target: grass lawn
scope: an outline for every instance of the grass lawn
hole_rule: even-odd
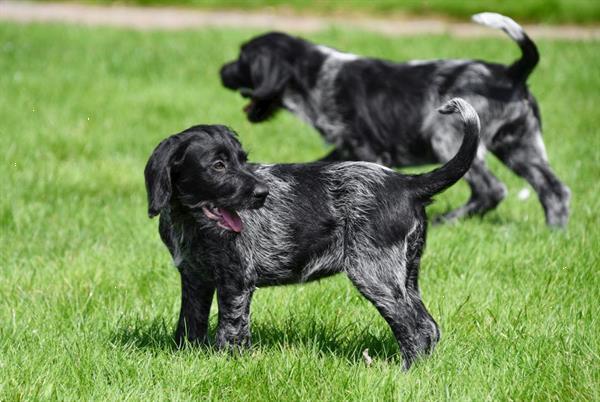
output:
[[[285,112],[266,124],[252,125],[244,120],[242,98],[220,87],[217,72],[221,63],[237,55],[237,45],[256,31],[209,30],[168,33],[45,25],[0,25],[0,259],[0,400],[72,399],[94,400],[394,400],[600,400],[600,289],[599,262],[600,93],[600,42],[538,41],[543,60],[530,81],[544,115],[545,140],[553,167],[573,191],[572,218],[567,232],[548,231],[535,195],[522,202],[516,194],[527,185],[490,157],[491,166],[511,190],[505,202],[487,217],[430,229],[420,280],[425,302],[442,328],[442,339],[432,356],[419,362],[409,373],[402,373],[396,343],[384,320],[342,275],[311,284],[257,290],[253,303],[254,348],[238,357],[203,349],[174,350],[171,335],[179,309],[179,277],[157,233],[157,221],[147,219],[143,169],[150,152],[162,138],[196,123],[226,123],[237,130],[253,161],[312,161],[327,151],[318,134]],[[509,62],[519,54],[516,46],[506,38],[458,39],[442,36],[390,39],[367,33],[330,30],[310,38],[357,53],[400,60],[411,58],[470,57]],[[439,197],[429,210],[433,214],[461,204],[469,194],[463,181]],[[368,347],[375,363],[365,367],[360,352]],[[217,311],[213,305],[212,332]]]
[[[531,21],[555,23],[600,23],[600,2],[593,0],[470,0],[466,1],[452,0],[315,0],[311,1],[303,0],[65,0],[70,1],[101,4],[125,4],[163,6],[178,6],[222,9],[227,8],[248,9],[285,8],[300,12],[323,13],[342,13],[347,14],[367,12],[376,15],[388,15],[392,13],[406,13],[416,15],[444,15],[460,19],[467,19],[473,14],[484,11],[494,11],[509,15],[521,22]]]

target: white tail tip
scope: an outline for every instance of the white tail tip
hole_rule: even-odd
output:
[[[521,41],[524,37],[524,32],[522,27],[511,18],[497,13],[489,12],[484,12],[473,15],[471,18],[476,23],[493,28],[505,31],[510,37],[516,41]]]

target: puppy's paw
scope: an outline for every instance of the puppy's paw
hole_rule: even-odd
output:
[[[249,335],[240,337],[236,336],[227,336],[222,334],[218,334],[215,342],[215,346],[217,350],[224,351],[232,353],[237,353],[242,351],[251,347],[251,339]]]

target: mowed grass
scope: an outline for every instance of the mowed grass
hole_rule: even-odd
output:
[[[242,113],[243,99],[221,87],[217,73],[221,63],[236,56],[238,45],[255,31],[212,30],[166,33],[44,25],[20,26],[0,23],[0,179],[0,400],[72,399],[103,400],[600,400],[599,216],[600,136],[598,131],[600,95],[600,43],[538,41],[543,61],[532,76],[531,86],[541,105],[548,151],[554,169],[573,191],[572,218],[567,231],[548,231],[535,195],[521,202],[516,194],[527,185],[490,157],[491,168],[511,189],[507,200],[486,217],[430,229],[420,280],[425,302],[442,328],[442,339],[432,356],[419,362],[409,373],[402,372],[397,345],[384,320],[343,275],[304,285],[258,289],[253,302],[253,349],[235,357],[205,349],[176,350],[171,336],[179,308],[179,277],[157,233],[157,221],[147,219],[143,169],[150,152],[162,138],[197,123],[225,123],[237,130],[253,161],[270,162],[312,161],[328,151],[316,132],[285,112],[261,126],[247,123]],[[392,59],[459,57],[509,62],[519,55],[516,46],[506,38],[459,39],[442,36],[391,39],[365,33],[333,30],[310,36],[314,40],[361,54]],[[469,195],[463,181],[439,197],[429,210],[432,215],[461,204]],[[367,368],[360,355],[367,347],[375,362]],[[216,322],[216,306],[212,306],[212,333]]]

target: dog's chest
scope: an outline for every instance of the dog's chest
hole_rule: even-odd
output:
[[[171,253],[173,264],[179,271],[192,269],[199,274],[203,271],[203,275],[212,275],[211,267],[217,265],[222,261],[229,261],[231,258],[223,258],[223,255],[228,256],[234,255],[230,251],[230,243],[218,237],[207,235],[205,226],[200,226],[193,221],[182,219],[176,216],[175,219],[170,213],[166,212],[161,215],[161,220],[159,228],[160,234],[163,241]]]
[[[283,104],[286,109],[308,124],[315,126],[317,113],[315,110],[316,105],[311,105],[310,101],[304,96],[298,92],[287,88],[283,96]]]
[[[194,266],[198,266],[201,261],[199,249],[193,245],[197,245],[198,241],[195,241],[195,237],[193,232],[186,231],[182,226],[174,226],[170,230],[169,240],[167,245],[171,253],[174,266],[180,270],[184,268],[184,265]]]

